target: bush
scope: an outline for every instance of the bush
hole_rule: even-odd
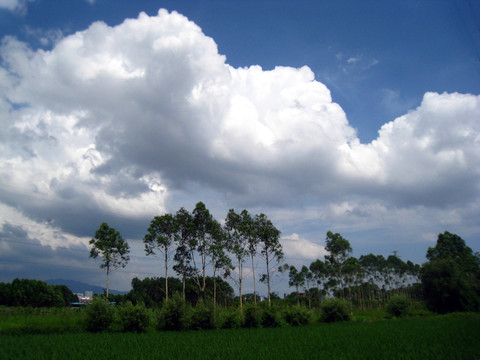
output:
[[[347,301],[342,299],[333,298],[325,300],[322,304],[321,307],[322,312],[320,317],[320,321],[329,323],[331,322],[346,321],[350,321],[350,313],[349,309],[350,307]]]
[[[241,326],[241,317],[239,313],[239,310],[235,309],[226,309],[220,313],[220,327],[224,329],[231,329],[240,328]]]
[[[191,317],[190,328],[193,330],[211,329],[214,327],[213,320],[213,310],[202,301],[200,301],[194,309]]]
[[[259,327],[260,325],[260,321],[259,310],[256,306],[250,305],[252,306],[246,306],[244,310],[244,319],[243,326],[247,328],[252,328]]]
[[[309,312],[305,307],[299,306],[294,306],[284,311],[284,318],[287,323],[292,326],[299,326],[306,325],[310,322],[311,316]]]
[[[150,324],[150,320],[148,311],[143,304],[137,304],[135,307],[131,302],[127,302],[127,303],[121,306],[118,311],[119,318],[122,332],[123,331],[141,333],[145,332]]]
[[[275,309],[271,308],[266,308],[268,309],[265,309],[261,317],[261,323],[262,327],[280,327],[284,324],[282,319],[280,315]]]
[[[386,308],[387,313],[393,316],[398,317],[405,316],[408,312],[410,307],[410,303],[409,299],[405,296],[401,295],[395,295],[391,296],[387,303]]]
[[[106,299],[96,298],[91,305],[87,306],[86,313],[86,330],[90,332],[101,332],[107,330],[111,325],[113,321],[113,316],[114,312],[110,305],[104,300]]]
[[[180,295],[176,294],[174,296],[163,304],[160,315],[158,320],[157,327],[160,330],[182,330],[188,328],[188,323],[189,307]]]

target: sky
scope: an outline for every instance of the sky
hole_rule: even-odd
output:
[[[145,255],[142,241],[152,217],[184,208],[191,211],[200,200],[221,223],[230,209],[246,209],[252,214],[265,213],[279,230],[287,264],[304,266],[325,255],[325,235],[330,230],[349,240],[355,257],[370,253],[388,256],[396,252],[405,261],[424,264],[426,251],[445,230],[460,235],[475,252],[480,250],[480,1],[395,1],[246,1],[0,0],[0,282],[22,277],[43,280],[57,278],[74,279],[103,287],[106,277],[97,260],[88,259],[88,242],[103,221],[118,230],[131,246],[131,259],[126,268],[111,274],[111,289],[129,290],[132,277],[163,276],[161,259]],[[287,275],[277,274],[272,288],[279,293],[290,292]],[[265,272],[265,265],[257,258],[257,273]],[[244,292],[253,290],[251,280],[245,281]],[[244,275],[249,279],[250,267],[246,262]]]

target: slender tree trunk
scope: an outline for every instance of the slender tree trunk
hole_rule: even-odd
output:
[[[214,283],[213,296],[213,319],[215,329],[216,327],[216,291],[217,293],[216,286],[216,274],[214,270],[213,279]]]
[[[251,256],[252,264],[253,280],[254,294],[254,305],[256,306],[257,299],[256,298],[256,285],[255,272],[254,259],[254,255],[252,252]]]
[[[168,257],[167,250],[165,247],[165,300],[167,303],[168,299]]]
[[[203,254],[202,257],[202,281],[201,296],[203,300],[204,298],[204,294],[206,286],[206,254]]]
[[[269,255],[267,250],[266,255],[267,276],[267,280],[268,298],[268,303],[269,307],[271,306],[270,285],[270,277],[269,260]]]
[[[186,277],[184,272],[182,275],[182,291],[183,299],[185,302],[186,298]]]
[[[242,317],[243,313],[243,301],[242,296],[243,298],[242,291],[242,263],[240,258],[238,258],[239,267],[239,290],[240,308],[240,314]]]
[[[106,271],[107,275],[106,280],[106,298],[107,304],[109,301],[109,277],[110,267],[108,264],[106,268],[107,269]]]

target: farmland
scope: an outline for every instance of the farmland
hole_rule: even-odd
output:
[[[480,345],[478,338],[480,331],[480,314],[476,313],[455,314],[418,318],[392,319],[369,322],[359,321],[329,324],[316,324],[300,327],[264,328],[199,331],[170,332],[150,331],[144,334],[124,333],[103,333],[95,334],[85,333],[0,335],[0,359],[80,359],[91,358],[114,359],[288,359],[296,358],[311,359],[475,359],[480,357]]]

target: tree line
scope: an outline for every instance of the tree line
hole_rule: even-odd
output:
[[[174,214],[167,213],[153,218],[143,239],[147,256],[159,254],[164,262],[165,300],[168,301],[169,287],[168,267],[173,262],[173,269],[182,280],[182,297],[186,298],[187,279],[195,284],[200,298],[204,298],[207,285],[207,267],[213,272],[213,299],[216,299],[217,277],[232,278],[238,287],[240,304],[242,310],[243,274],[243,265],[249,259],[251,260],[254,294],[256,294],[256,286],[255,257],[261,257],[265,263],[266,272],[260,275],[260,282],[266,283],[269,305],[271,301],[271,288],[272,274],[277,270],[283,271],[287,267],[283,263],[284,255],[280,241],[280,232],[264,213],[252,215],[245,209],[238,213],[230,208],[223,226],[215,219],[203,203],[199,201],[191,213],[182,207]],[[106,269],[107,281],[107,299],[108,297],[108,281],[110,272],[120,267],[125,267],[129,260],[129,245],[116,230],[102,223],[90,242],[91,247],[90,258],[100,256],[102,260],[100,267]],[[238,271],[234,273],[234,262]]]
[[[73,302],[77,302],[78,299],[68,287],[64,285],[50,285],[40,280],[22,279],[15,278],[11,283],[0,283],[0,306],[29,307],[64,307],[69,306]]]
[[[183,300],[187,298],[187,288],[195,288],[199,298],[204,300],[208,282],[213,288],[212,295],[214,307],[216,302],[217,285],[221,279],[231,278],[238,287],[240,312],[243,305],[243,267],[246,262],[251,262],[254,291],[253,300],[256,304],[256,276],[255,258],[260,257],[265,264],[266,271],[258,277],[266,285],[269,305],[272,297],[271,285],[272,275],[274,271],[289,271],[289,285],[296,288],[295,297],[302,291],[310,306],[314,298],[320,303],[323,298],[332,296],[347,299],[350,303],[364,308],[371,304],[383,304],[392,293],[401,293],[414,301],[426,300],[430,308],[438,312],[455,311],[465,309],[478,309],[480,302],[480,255],[472,251],[459,236],[448,232],[439,235],[436,246],[428,249],[427,256],[428,262],[421,266],[408,261],[404,262],[396,255],[384,256],[371,254],[353,257],[350,242],[338,233],[327,231],[325,248],[328,253],[323,261],[319,259],[298,269],[284,263],[284,255],[280,241],[280,232],[264,214],[252,215],[245,209],[238,213],[230,209],[222,225],[214,218],[203,203],[199,201],[191,213],[182,207],[174,214],[165,214],[153,218],[143,239],[146,256],[160,254],[164,267],[164,300],[168,302],[169,288],[173,280],[168,274],[169,266],[173,261],[173,270],[181,278]],[[101,267],[107,270],[107,299],[109,271],[126,266],[129,259],[129,245],[116,230],[102,223],[91,242],[91,257],[102,256]],[[207,267],[214,276],[207,276]]]
[[[422,297],[418,287],[421,266],[410,261],[405,262],[395,255],[391,255],[386,258],[382,255],[375,255],[371,253],[367,255],[361,255],[358,259],[352,256],[352,248],[349,241],[339,234],[328,231],[326,237],[326,244],[325,248],[328,252],[324,261],[317,259],[308,266],[304,265],[299,269],[294,266],[289,266],[289,285],[297,290],[293,296],[305,296],[310,308],[313,301],[320,302],[327,295],[348,299],[353,304],[363,309],[372,305],[383,304],[392,293],[401,293],[418,302]]]

